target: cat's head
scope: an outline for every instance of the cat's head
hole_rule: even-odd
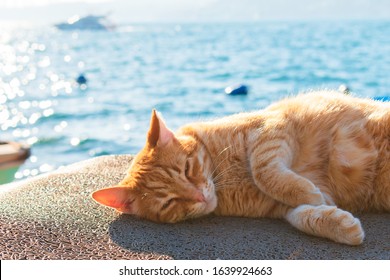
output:
[[[102,189],[93,193],[92,197],[99,203],[116,209],[121,212],[131,214],[157,222],[176,222],[190,218],[202,216],[210,213],[216,208],[217,200],[211,172],[211,162],[203,145],[192,136],[177,136],[167,127],[160,114],[153,110],[145,147],[136,155],[131,164],[128,175],[118,186]]]

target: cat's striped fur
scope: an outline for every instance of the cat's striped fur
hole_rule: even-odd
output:
[[[176,134],[169,130],[159,114],[153,111],[150,129],[145,147],[133,160],[127,177],[117,186],[97,191],[93,195],[94,199],[103,204],[117,209],[122,212],[132,214],[158,222],[176,222],[213,213],[217,215],[234,216],[284,218],[295,227],[307,233],[328,238],[338,242],[354,245],[361,244],[365,236],[359,221],[350,212],[390,211],[390,103],[357,98],[330,91],[323,91],[300,95],[280,101],[261,111],[238,114],[207,122],[194,123],[184,126]]]

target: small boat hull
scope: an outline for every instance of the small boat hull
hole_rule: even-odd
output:
[[[25,161],[30,155],[30,148],[21,144],[13,142],[0,142],[0,185],[12,182],[14,180],[15,174],[19,168]]]

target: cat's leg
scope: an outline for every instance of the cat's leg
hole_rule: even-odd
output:
[[[350,213],[333,206],[322,205],[318,206],[306,205],[301,205],[301,206],[291,209],[286,213],[285,218],[291,225],[302,231],[311,235],[328,238],[334,241],[350,245],[358,245],[362,243],[364,238],[364,233],[359,220]]]
[[[259,189],[266,194],[279,201],[292,207],[296,207],[303,204],[319,205],[326,204],[324,197],[320,190],[311,181],[288,168],[286,163],[288,160],[288,153],[282,156],[274,151],[268,155],[262,154],[263,147],[254,150],[250,158],[250,165],[254,181]]]

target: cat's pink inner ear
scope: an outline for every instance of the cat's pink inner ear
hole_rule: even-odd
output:
[[[92,193],[92,198],[99,203],[105,206],[111,207],[116,209],[121,212],[131,214],[135,214],[136,210],[134,205],[135,195],[134,191],[130,187],[124,186],[117,186],[111,187],[99,190]]]
[[[166,145],[174,139],[174,133],[166,126],[165,122],[162,117],[161,113],[157,112],[157,116],[159,121],[159,126],[160,130],[158,143],[156,143],[160,146],[164,146]]]
[[[166,145],[175,138],[174,134],[166,125],[162,117],[162,115],[155,110],[153,110],[152,115],[150,126],[150,128],[148,132],[148,144],[152,147],[158,146],[162,147]]]

